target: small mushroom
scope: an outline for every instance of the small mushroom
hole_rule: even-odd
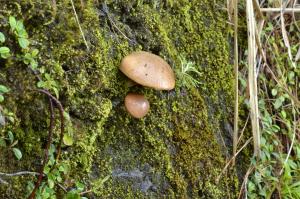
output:
[[[127,76],[134,81],[141,85],[153,88],[157,90],[172,90],[175,86],[175,76],[173,71],[167,62],[160,57],[151,53],[143,51],[137,51],[139,52],[134,52],[127,56],[123,58],[120,66],[120,70]]]
[[[137,118],[141,118],[145,116],[148,112],[150,107],[149,102],[144,96],[139,94],[129,93],[125,98],[125,106],[127,110],[133,117]]]

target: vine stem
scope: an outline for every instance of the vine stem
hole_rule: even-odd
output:
[[[51,98],[49,97],[48,96],[49,100],[49,104],[50,118],[50,122],[47,143],[45,151],[43,163],[40,169],[38,179],[33,190],[29,196],[28,199],[34,199],[35,197],[36,192],[40,186],[41,183],[43,178],[43,172],[46,165],[48,161],[49,155],[49,151],[50,145],[52,141],[54,125],[54,119],[55,121],[54,113],[53,102]]]
[[[38,91],[46,95],[53,100],[53,101],[58,108],[59,110],[61,126],[60,127],[60,132],[61,130],[59,142],[57,150],[56,161],[57,162],[60,156],[61,152],[61,147],[64,134],[64,109],[60,101],[50,93],[49,92],[49,91],[41,89],[38,89]],[[55,163],[53,166],[54,167]]]

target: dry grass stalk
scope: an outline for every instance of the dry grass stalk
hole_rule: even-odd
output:
[[[233,0],[234,4],[234,63],[235,83],[235,101],[234,120],[234,125],[233,144],[233,154],[236,154],[237,149],[238,135],[238,129],[239,109],[239,98],[238,71],[239,71],[238,68],[239,63],[238,62],[238,0]],[[235,163],[235,157],[233,160],[233,166]]]
[[[256,52],[257,54],[256,45],[255,32],[256,24],[252,0],[247,0],[246,3],[247,26],[248,32],[248,79],[249,83],[250,103],[250,107],[252,131],[253,135],[254,147],[254,157],[255,155],[258,159],[260,155],[260,137],[259,116],[258,105],[257,88],[256,67]]]
[[[227,10],[229,22],[232,23],[232,22],[234,18],[234,1],[236,0],[227,0]]]
[[[297,62],[300,58],[300,46],[298,50],[298,51],[295,57],[295,62]]]
[[[282,8],[261,8],[261,12],[281,12]],[[300,8],[286,8],[283,10],[285,13],[289,13],[300,12]]]
[[[258,0],[254,0],[252,1],[253,3],[254,11],[255,11],[258,18],[260,20],[264,19],[264,17],[261,11],[261,10]]]
[[[249,168],[244,177],[243,183],[242,183],[238,198],[239,199],[242,197],[242,191],[245,190],[245,198],[247,198],[247,184],[249,175],[251,174],[254,169],[254,166],[253,166],[249,167]]]
[[[284,40],[284,43],[288,51],[288,55],[291,62],[294,68],[296,68],[296,66],[293,60],[293,57],[291,51],[290,43],[289,41],[287,32],[285,28],[285,20],[283,14],[283,10],[284,8],[282,7],[281,11],[280,12],[281,27],[283,40]],[[280,5],[284,6],[283,5],[283,4]],[[281,1],[281,3],[282,3],[282,0]]]

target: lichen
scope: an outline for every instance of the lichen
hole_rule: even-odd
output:
[[[127,0],[87,1],[76,2],[75,6],[78,17],[90,50],[85,45],[69,1],[33,1],[6,1],[2,9],[7,10],[0,19],[0,28],[9,36],[7,21],[8,16],[17,13],[17,17],[23,19],[33,45],[40,51],[39,62],[57,83],[60,89],[59,98],[72,120],[74,145],[63,148],[62,158],[70,162],[71,169],[70,178],[81,180],[94,191],[86,196],[92,198],[214,198],[236,198],[236,178],[223,177],[219,183],[215,181],[224,166],[225,162],[222,143],[218,142],[219,132],[223,136],[228,136],[221,126],[231,114],[231,105],[233,88],[232,71],[229,61],[227,34],[226,15],[221,9],[223,1],[196,0],[166,1]],[[11,59],[5,62],[1,60],[5,67],[0,67],[0,72],[6,78],[0,81],[12,88],[4,105],[16,114],[18,122],[7,126],[0,131],[2,136],[7,129],[14,130],[25,159],[13,162],[11,167],[4,166],[9,160],[7,153],[1,161],[0,170],[8,172],[25,169],[38,170],[43,152],[49,120],[47,100],[44,96],[33,91],[36,87],[36,81],[33,74],[20,62]],[[194,62],[202,74],[198,88],[186,89],[179,84],[174,91],[157,91],[139,86],[127,87],[127,78],[117,69],[123,56],[139,48],[159,55],[169,62],[173,69],[180,67],[180,56]],[[143,93],[150,102],[151,111],[144,119],[138,120],[131,117],[126,111],[123,104],[124,97],[128,91]],[[7,191],[12,188],[0,188],[3,198],[17,198],[23,194],[25,189],[22,183],[30,178],[12,180],[15,192]],[[11,35],[8,44],[16,55],[19,51]],[[57,126],[53,144],[58,142],[59,131]]]

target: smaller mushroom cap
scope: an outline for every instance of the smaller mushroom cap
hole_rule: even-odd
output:
[[[129,93],[125,98],[125,106],[127,110],[133,117],[137,118],[141,118],[145,116],[148,112],[150,107],[149,102],[144,96],[139,94]]]
[[[167,62],[160,57],[151,53],[143,51],[137,51],[139,52],[134,52],[130,54],[123,58],[120,66],[120,70],[131,79],[141,85],[153,88],[157,90],[172,90],[175,86],[175,76],[173,71]]]

